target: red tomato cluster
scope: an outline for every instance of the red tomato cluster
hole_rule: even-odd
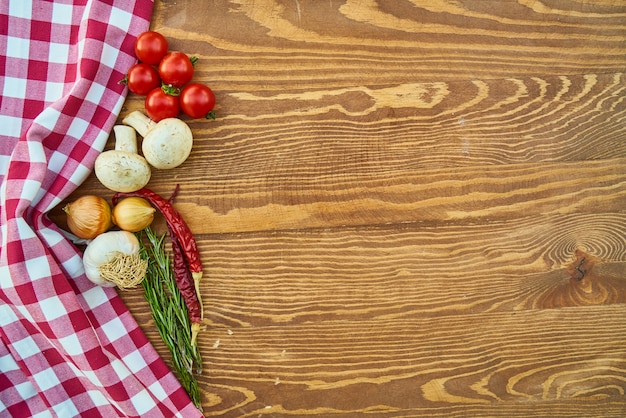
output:
[[[131,92],[145,97],[145,109],[149,117],[156,122],[166,118],[177,117],[182,112],[192,118],[214,118],[215,95],[208,86],[198,83],[191,83],[194,72],[195,57],[191,58],[182,52],[175,51],[169,52],[167,39],[160,33],[153,31],[146,31],[138,36],[135,43],[135,53],[139,62],[130,68],[124,81]]]

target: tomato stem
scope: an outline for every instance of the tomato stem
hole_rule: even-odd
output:
[[[179,96],[180,94],[181,89],[170,84],[162,84],[161,88],[163,92],[171,96]]]

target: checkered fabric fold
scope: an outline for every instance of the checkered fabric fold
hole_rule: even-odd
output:
[[[95,159],[104,147],[125,99],[126,91],[118,82],[134,62],[133,47],[136,36],[149,27],[153,4],[151,0],[3,0],[0,4],[0,416],[24,417],[123,416],[160,417],[192,417],[201,416],[179,383],[150,344],[115,291],[92,285],[84,275],[80,252],[48,218],[46,214],[79,186],[91,172]]]

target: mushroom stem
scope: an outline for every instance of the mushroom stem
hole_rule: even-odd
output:
[[[127,125],[135,129],[137,133],[143,137],[145,137],[152,128],[156,126],[156,122],[153,121],[147,116],[140,111],[137,110],[132,112],[124,118],[122,122]]]
[[[114,149],[118,151],[123,151],[136,154],[138,153],[136,130],[129,126],[121,125],[115,125],[113,128],[116,140]]]

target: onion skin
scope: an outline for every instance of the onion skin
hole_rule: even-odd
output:
[[[66,205],[63,209],[67,216],[67,225],[71,232],[79,238],[84,239],[92,239],[107,231],[113,226],[112,217],[112,211],[110,205],[104,198],[94,195],[85,195]]]
[[[114,206],[112,211],[113,223],[123,230],[131,232],[138,232],[150,226],[153,220],[156,210],[147,200],[140,197],[129,197],[121,200]]]

